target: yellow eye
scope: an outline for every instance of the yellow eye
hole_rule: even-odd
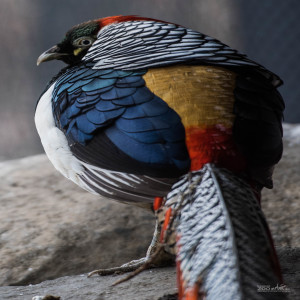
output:
[[[94,41],[94,39],[90,37],[83,37],[76,39],[73,43],[74,46],[79,47],[87,47],[91,46]]]

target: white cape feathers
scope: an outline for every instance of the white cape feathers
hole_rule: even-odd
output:
[[[114,23],[106,26],[100,30],[96,40],[83,59],[83,61],[94,61],[94,69],[105,69],[109,68],[127,70],[134,70],[172,65],[173,64],[184,63],[188,64],[190,62],[228,67],[254,67],[267,78],[270,78],[275,86],[281,85],[281,80],[278,76],[267,70],[264,67],[249,59],[243,54],[233,49],[216,39],[196,31],[173,24],[156,21],[126,21],[128,22]]]

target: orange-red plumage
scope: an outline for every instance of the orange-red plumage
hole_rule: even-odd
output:
[[[243,171],[246,166],[246,162],[243,156],[238,149],[233,139],[231,128],[227,128],[221,125],[216,125],[205,128],[193,127],[186,128],[186,142],[191,160],[191,171],[195,171],[201,169],[205,163],[213,163],[221,167],[225,167],[233,171],[238,172]]]
[[[200,300],[199,297],[199,288],[198,284],[195,284],[194,286],[186,290],[185,294],[185,298],[183,299],[188,300]]]
[[[171,217],[172,211],[172,209],[170,208],[166,211],[164,223],[161,230],[160,242],[163,242],[166,230],[167,230]]]
[[[180,261],[178,260],[176,260],[176,276],[178,291],[178,299],[183,299],[183,289],[182,278],[182,274],[180,266]]]
[[[156,211],[162,206],[163,198],[164,197],[155,197],[154,199],[153,206],[153,210]]]
[[[115,23],[118,23],[130,21],[157,21],[162,23],[166,23],[164,21],[160,21],[155,19],[143,17],[142,17],[134,15],[125,16],[120,15],[116,16],[112,16],[99,19],[98,22],[101,28],[108,25]]]

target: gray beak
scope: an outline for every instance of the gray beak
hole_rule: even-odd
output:
[[[59,47],[55,45],[43,53],[39,56],[37,62],[37,66],[39,66],[42,62],[51,61],[49,60],[59,59],[63,56],[68,55],[67,53],[59,53],[60,49]]]

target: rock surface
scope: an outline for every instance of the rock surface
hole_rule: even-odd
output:
[[[109,286],[117,277],[110,276],[101,278],[97,277],[86,279],[85,276],[58,277],[85,273],[99,267],[117,266],[129,260],[143,256],[151,239],[154,222],[153,216],[143,210],[103,199],[83,191],[57,173],[43,154],[22,159],[0,163],[0,220],[0,285],[15,285],[38,284],[24,287],[0,287],[0,299],[30,299],[36,295],[54,294],[64,299],[157,299],[167,293],[175,293],[174,268],[158,269],[147,271],[130,281],[116,287]],[[300,299],[300,266],[300,238],[299,225],[300,205],[299,201],[300,193],[300,125],[285,125],[285,148],[284,155],[275,172],[273,190],[265,190],[263,194],[262,206],[268,220],[280,258],[287,287],[293,289],[290,299]],[[53,281],[42,282],[43,280],[59,278]]]
[[[56,278],[60,276],[81,274],[101,267],[117,266],[130,260],[144,256],[151,240],[154,227],[154,219],[151,213],[146,212],[141,209],[118,203],[92,195],[78,187],[73,183],[62,176],[52,167],[45,155],[40,155],[22,159],[0,163],[0,204],[1,208],[0,217],[0,285],[14,285],[39,283],[44,280]]]
[[[135,277],[131,280],[113,287],[111,285],[118,279],[122,277],[121,275],[117,276],[94,277],[88,278],[84,275],[66,277],[62,277],[55,280],[46,281],[36,285],[21,287],[0,287],[0,300],[30,300],[35,296],[49,295],[56,296],[60,296],[62,300],[157,300],[165,295],[176,293],[175,282],[175,268],[162,268],[164,269],[147,270]]]
[[[148,270],[143,272],[129,281],[120,284],[116,286],[111,285],[123,275],[86,278],[86,275],[82,275],[63,277],[50,281],[46,281],[36,285],[22,286],[13,286],[0,287],[0,300],[30,300],[35,296],[50,295],[58,297],[62,300],[175,300],[177,292],[175,285],[176,279],[175,268],[168,268]],[[298,280],[296,276],[296,268],[293,262],[300,259],[300,251],[293,251],[285,249],[281,249],[279,253],[281,264],[288,267],[283,270],[287,276],[286,279],[288,282],[284,292],[288,295],[288,300],[295,300],[300,299],[299,282],[299,267],[298,270]],[[171,294],[171,297],[166,296]]]
[[[284,152],[281,160],[275,170],[273,178],[274,184],[274,188],[270,190],[266,189],[263,190],[262,199],[262,207],[267,219],[276,245],[279,246],[300,247],[300,232],[299,227],[300,205],[300,125],[296,125],[284,124]]]

